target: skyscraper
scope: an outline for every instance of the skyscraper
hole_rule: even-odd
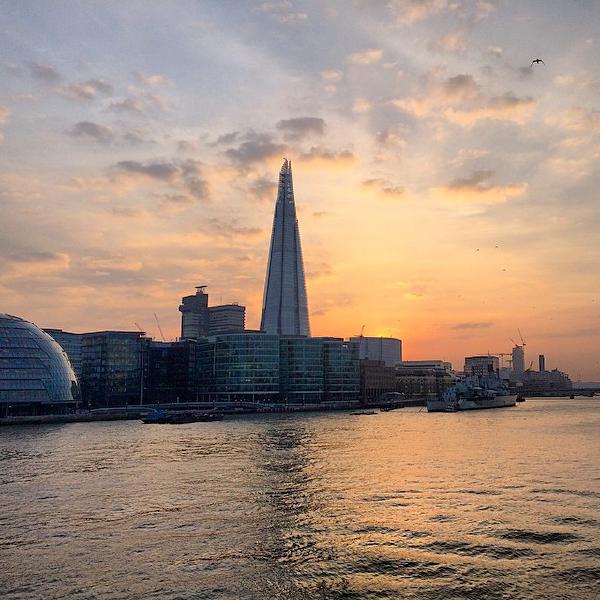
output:
[[[261,325],[261,330],[269,334],[310,336],[310,330],[304,270],[300,238],[293,191],[291,162],[285,159],[280,171],[278,193],[275,210],[267,271],[264,292]]]

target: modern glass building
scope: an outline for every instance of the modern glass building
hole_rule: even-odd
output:
[[[200,393],[203,399],[242,402],[275,402],[279,397],[279,336],[258,332],[218,335],[198,341],[198,368],[200,383]]]
[[[81,383],[81,356],[82,334],[64,331],[60,329],[44,328],[43,331],[49,334],[54,340],[58,342],[67,355],[79,382]]]
[[[323,348],[323,342],[321,338],[294,337],[280,337],[280,383],[281,401],[292,403],[318,403],[322,400],[324,387]]]
[[[82,341],[82,396],[89,408],[104,408],[143,403],[143,391],[142,382],[144,373],[147,369],[147,339],[139,332],[115,331],[103,331],[83,334]]]
[[[323,345],[324,389],[324,400],[329,402],[358,400],[360,393],[360,374],[359,347],[357,343],[339,338],[325,338],[321,338]]]
[[[15,316],[0,314],[0,416],[5,416],[67,413],[74,410],[80,397],[76,376],[63,349],[53,338],[31,323]]]
[[[267,271],[265,282],[261,326],[261,330],[269,334],[310,336],[307,296],[300,237],[293,190],[291,162],[285,159],[280,172],[277,201],[275,208]]]

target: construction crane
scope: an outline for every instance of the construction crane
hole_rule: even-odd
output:
[[[525,347],[526,345],[526,343],[520,331],[520,329],[518,329],[518,331],[522,346]]]
[[[496,352],[490,353],[488,350],[488,356],[499,356],[501,362],[500,367],[503,368],[504,366],[504,356],[508,356],[512,358],[512,353],[504,352]],[[512,360],[508,359],[509,366],[512,366]]]
[[[163,342],[166,341],[164,334],[160,325],[160,323],[157,315],[155,311],[154,314],[154,315],[158,329],[162,338]]]
[[[145,332],[139,324],[140,323],[134,322],[134,324],[139,331],[143,334],[145,334]]]

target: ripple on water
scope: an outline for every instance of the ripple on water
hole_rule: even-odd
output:
[[[441,554],[447,553],[456,554],[467,556],[478,556],[482,555],[499,559],[514,559],[521,558],[533,555],[534,551],[528,548],[491,545],[471,544],[460,541],[435,541],[418,547],[422,549]]]
[[[508,540],[514,540],[538,544],[550,544],[571,543],[579,540],[581,537],[573,533],[554,531],[547,532],[526,530],[522,529],[509,529],[502,532],[497,533],[496,536]]]

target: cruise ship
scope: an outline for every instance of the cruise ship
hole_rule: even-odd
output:
[[[517,394],[511,394],[506,386],[498,377],[492,376],[485,377],[469,376],[457,382],[447,390],[436,400],[427,400],[427,412],[453,412],[469,410],[509,407],[516,405]]]

